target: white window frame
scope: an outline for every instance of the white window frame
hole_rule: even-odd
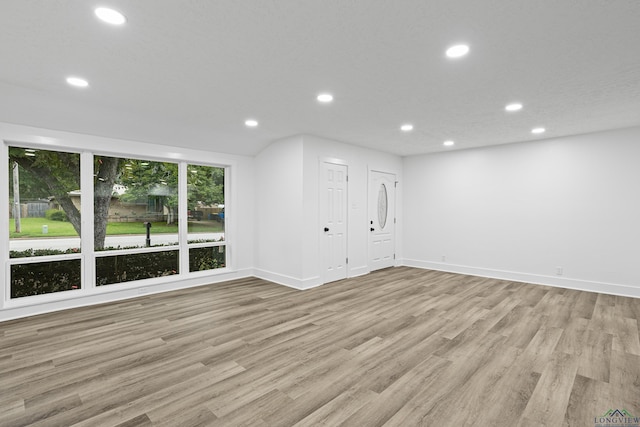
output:
[[[0,310],[74,299],[122,290],[139,289],[141,293],[153,292],[153,286],[194,278],[220,275],[236,271],[232,249],[235,232],[233,179],[237,171],[237,160],[216,153],[85,135],[9,125],[0,127],[0,176],[8,177],[8,146],[44,150],[79,153],[81,157],[81,187],[84,203],[81,203],[81,253],[22,258],[9,258],[9,209],[0,209],[0,261],[4,267],[4,285],[0,287]],[[94,251],[92,239],[85,236],[93,236],[93,155],[129,158],[178,163],[179,172],[179,204],[178,245],[124,250]],[[225,241],[188,245],[186,176],[188,164],[225,168]],[[10,294],[10,265],[73,259],[81,258],[82,289],[11,299]],[[156,251],[166,251],[179,250],[179,272],[174,275],[100,286],[96,286],[96,266],[95,261],[97,257]],[[206,271],[189,272],[189,248],[225,245],[225,267]],[[8,180],[6,185],[0,185],[0,200],[9,200]],[[6,131],[14,126],[18,131]],[[209,157],[212,161],[202,161]],[[155,153],[150,157],[149,152]]]

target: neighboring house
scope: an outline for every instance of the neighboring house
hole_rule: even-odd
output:
[[[175,221],[177,218],[177,209],[169,207],[166,199],[174,195],[171,189],[165,186],[159,185],[152,187],[148,195],[146,202],[125,202],[121,200],[121,195],[126,192],[126,187],[116,184],[113,193],[108,213],[108,221],[115,222],[165,221]],[[195,207],[195,211],[202,212],[201,219],[220,220],[220,213],[224,211],[224,205],[208,206],[198,203]],[[80,209],[81,203],[81,194],[80,190],[75,190],[68,193],[76,208]],[[62,209],[53,196],[49,200],[47,209]],[[23,217],[36,215],[26,215],[26,204],[23,208]]]
[[[165,196],[154,194],[150,194],[146,202],[125,202],[121,200],[121,195],[127,190],[123,185],[115,184],[108,213],[108,221],[127,222],[156,221],[163,221],[167,219],[168,213],[162,202]],[[76,208],[80,209],[81,198],[81,194],[80,190],[75,190],[68,193]],[[51,204],[51,208],[60,208],[53,198]]]

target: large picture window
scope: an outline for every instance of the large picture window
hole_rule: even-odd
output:
[[[126,254],[110,255],[98,253],[96,260],[96,286],[113,284],[172,275],[179,272],[179,254],[177,250],[161,251],[145,249],[162,246],[175,246],[179,245],[178,226],[179,200],[178,193],[179,169],[177,163],[155,161],[144,159],[120,158],[104,156],[94,156],[94,248],[95,252],[125,250]]]
[[[9,225],[10,249],[10,257],[40,256],[59,254],[69,251],[79,251],[81,230],[80,155],[75,153],[9,147],[9,204],[11,208]]]
[[[8,286],[5,293],[10,300],[46,294],[76,295],[105,286],[126,283],[136,287],[135,282],[144,281],[145,287],[166,276],[181,275],[222,269],[227,266],[226,216],[225,193],[227,168],[173,161],[48,150],[12,145],[8,147],[8,189],[10,214],[8,224],[9,229]],[[85,204],[93,198],[92,205],[82,205],[83,195]],[[83,228],[86,239],[81,240]]]
[[[188,228],[189,258],[189,272],[202,271],[226,267],[225,228],[226,221],[224,192],[225,184],[225,168],[188,164],[187,169]]]
[[[178,164],[174,163],[102,156],[94,156],[94,249],[97,251],[156,246],[178,245]]]
[[[15,147],[9,147],[9,206],[11,207],[9,225],[9,255],[14,261],[10,266],[10,297],[15,298],[52,293],[82,288],[80,252],[81,244],[81,203],[80,180],[80,155],[76,153]],[[35,263],[32,257],[39,257],[39,261]]]

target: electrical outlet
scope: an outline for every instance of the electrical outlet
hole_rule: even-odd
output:
[[[563,275],[563,267],[559,266],[557,267],[556,268],[556,275],[560,276]]]
[[[441,260],[442,262],[446,262],[446,256],[444,255],[442,255]]]

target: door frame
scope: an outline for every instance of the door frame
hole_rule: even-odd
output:
[[[326,163],[343,166],[347,168],[346,194],[345,211],[345,252],[348,260],[349,256],[349,196],[350,190],[349,173],[350,165],[346,160],[332,157],[318,157],[318,171],[317,175],[318,181],[318,207],[317,209],[318,221],[317,225],[318,229],[318,252],[320,256],[318,258],[321,284],[328,283],[327,279],[325,261],[326,253],[324,253],[323,230],[325,224],[322,217],[322,193],[324,184],[322,178],[322,172],[323,164]],[[346,278],[350,277],[349,272],[349,264],[347,261],[346,266]]]
[[[398,259],[394,256],[397,252],[397,204],[398,176],[398,172],[369,166],[368,168],[367,179],[367,203],[366,214],[367,218],[366,222],[367,244],[367,264],[369,272],[376,271],[372,269],[371,260],[372,255],[371,250],[372,245],[371,242],[372,239],[370,231],[370,226],[371,214],[369,211],[372,202],[370,198],[372,190],[371,185],[373,172],[386,174],[394,176],[393,207],[394,207],[393,218],[393,244],[394,260],[393,265],[394,267],[398,265]]]

